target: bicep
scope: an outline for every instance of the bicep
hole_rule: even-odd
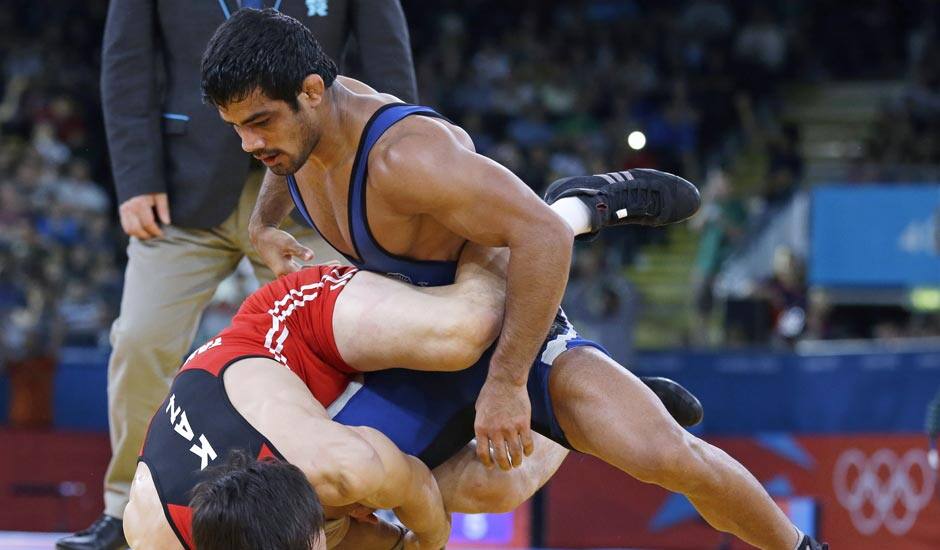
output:
[[[495,247],[511,246],[545,225],[562,221],[537,195],[506,167],[463,146],[453,133],[441,130],[434,135],[420,135],[401,141],[400,150],[389,153],[388,171],[396,185],[388,185],[389,192],[395,194],[391,202],[411,210],[405,213],[429,215],[452,231],[478,244]]]

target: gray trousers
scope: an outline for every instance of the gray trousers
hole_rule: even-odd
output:
[[[186,229],[172,226],[164,227],[164,237],[145,241],[132,238],[128,247],[128,261],[119,316],[112,325],[110,337],[112,348],[108,369],[109,420],[112,455],[105,477],[105,514],[121,518],[126,505],[138,455],[150,418],[166,396],[172,379],[193,342],[202,313],[220,283],[235,270],[244,255],[249,258],[256,276],[262,284],[273,279],[273,275],[253,249],[248,238],[248,223],[260,186],[260,177],[255,173],[246,184],[235,211],[219,226],[209,229]],[[317,264],[332,261],[348,262],[311,230],[289,222],[285,228],[315,252]]]

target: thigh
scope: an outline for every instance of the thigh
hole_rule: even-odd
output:
[[[234,270],[240,257],[240,252],[229,245],[210,230],[189,230],[170,226],[164,228],[165,237],[143,241],[133,238],[128,247],[128,257],[118,325],[121,330],[146,339],[152,346],[159,346],[162,342],[191,339],[203,309],[211,298],[220,282]]]
[[[569,451],[540,434],[534,434],[534,452],[524,460],[521,466],[508,471],[497,468],[486,468],[476,455],[475,441],[470,443],[445,462],[432,470],[448,511],[464,513],[500,513],[513,510],[528,499],[553,476],[567,455]]]
[[[557,421],[573,448],[602,458],[641,479],[647,479],[651,472],[645,471],[645,465],[657,463],[663,446],[659,442],[680,437],[686,433],[671,417],[655,394],[633,374],[610,358],[594,349],[576,349],[564,353],[555,364],[550,377],[550,389]]]
[[[463,369],[474,363],[497,335],[501,318],[499,311],[484,301],[475,299],[458,285],[425,289],[370,272],[360,271],[347,285],[336,301],[332,322],[337,349],[347,364],[360,371],[375,371],[398,367],[434,371]]]

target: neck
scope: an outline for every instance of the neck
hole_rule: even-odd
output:
[[[308,158],[308,162],[312,162],[324,167],[334,165],[347,154],[348,150],[356,145],[351,143],[346,131],[347,107],[351,92],[336,80],[331,87],[327,89],[321,104],[320,129],[320,139]]]

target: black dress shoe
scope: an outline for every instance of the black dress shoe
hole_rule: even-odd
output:
[[[564,197],[577,197],[588,206],[591,212],[591,233],[580,237],[592,237],[604,227],[628,224],[659,226],[680,222],[694,215],[701,205],[700,193],[693,184],[678,176],[652,169],[632,169],[624,171],[590,176],[569,177],[557,180],[547,188],[544,199],[549,205]]]
[[[700,401],[688,390],[673,380],[662,377],[640,377],[641,381],[649,387],[660,399],[667,410],[677,423],[686,428],[696,425],[703,419],[704,412]]]
[[[58,540],[56,544],[56,550],[120,550],[128,547],[124,534],[122,520],[108,515],[102,514],[89,528]]]

